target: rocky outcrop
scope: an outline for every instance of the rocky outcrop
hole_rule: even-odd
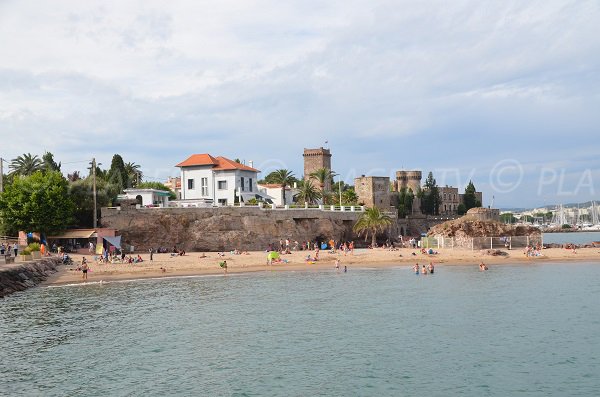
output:
[[[57,267],[60,263],[59,258],[45,258],[34,262],[30,262],[8,266],[4,268],[0,268],[0,298],[15,292],[24,290],[37,285],[48,278],[48,276],[57,271]]]
[[[219,207],[213,208],[118,209],[114,208],[103,208],[101,221],[103,226],[117,229],[122,236],[122,240],[126,245],[133,246],[136,251],[145,251],[150,248],[165,247],[170,249],[174,246],[190,251],[226,251],[235,249],[246,250],[262,250],[282,239],[302,241],[347,240],[358,240],[352,229],[361,212],[322,211],[317,209],[268,210],[255,207]]]
[[[538,228],[530,226],[518,226],[516,227],[495,221],[485,220],[480,220],[467,216],[440,224],[431,228],[428,234],[430,236],[436,236],[462,238],[481,237],[500,237],[523,236],[529,236],[540,235],[541,231]]]

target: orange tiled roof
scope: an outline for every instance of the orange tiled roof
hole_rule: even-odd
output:
[[[242,170],[255,172],[259,172],[259,170],[242,164],[226,158],[222,156],[215,158],[208,154],[194,154],[184,161],[176,165],[176,167],[199,166],[203,166],[207,165],[215,167],[212,170],[233,170],[237,169]]]
[[[192,166],[215,165],[219,164],[215,158],[208,154],[194,154],[187,159],[180,163],[175,166],[177,167]]]

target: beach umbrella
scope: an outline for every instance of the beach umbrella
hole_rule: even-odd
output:
[[[270,260],[279,259],[280,256],[278,252],[276,251],[272,251],[268,253],[267,259]]]

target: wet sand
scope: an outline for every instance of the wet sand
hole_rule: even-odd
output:
[[[509,264],[520,264],[525,265],[549,262],[600,262],[600,249],[596,248],[579,249],[575,254],[570,250],[555,248],[542,250],[543,256],[526,258],[523,250],[510,250],[508,256],[489,256],[477,251],[454,249],[441,249],[437,255],[424,255],[418,250],[404,248],[396,251],[381,249],[356,249],[354,255],[339,253],[333,254],[326,251],[321,251],[317,262],[313,264],[306,263],[305,259],[309,251],[300,251],[280,257],[289,263],[275,263],[267,266],[267,253],[262,251],[239,255],[228,253],[223,257],[219,257],[217,253],[204,253],[192,252],[182,256],[173,257],[169,254],[154,254],[154,260],[150,263],[149,254],[142,254],[143,262],[130,264],[104,264],[95,262],[92,255],[85,255],[89,265],[88,281],[108,281],[163,277],[224,274],[224,270],[218,264],[225,259],[228,265],[227,273],[259,272],[270,271],[302,271],[334,269],[336,259],[340,260],[340,268],[381,268],[403,266],[411,266],[417,263],[421,265],[433,262],[436,266],[469,265],[476,267],[482,262],[490,266]],[[84,282],[81,271],[75,270],[81,262],[83,255],[72,255],[75,264],[71,266],[61,266],[59,271],[43,283],[46,285],[57,285]],[[310,251],[311,257],[315,251]]]

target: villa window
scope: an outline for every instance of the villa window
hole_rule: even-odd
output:
[[[194,190],[195,185],[194,183],[194,179],[189,179],[187,180],[188,186],[188,190]]]
[[[227,181],[218,181],[218,189],[221,190],[226,190],[227,188]]]
[[[208,196],[208,178],[201,178],[201,195],[204,196]]]
[[[251,193],[253,191],[252,182],[252,178],[249,178],[248,183],[248,189]]]
[[[244,181],[244,177],[241,177],[240,180],[241,180],[240,185],[240,191],[243,191],[241,192],[245,191]]]

